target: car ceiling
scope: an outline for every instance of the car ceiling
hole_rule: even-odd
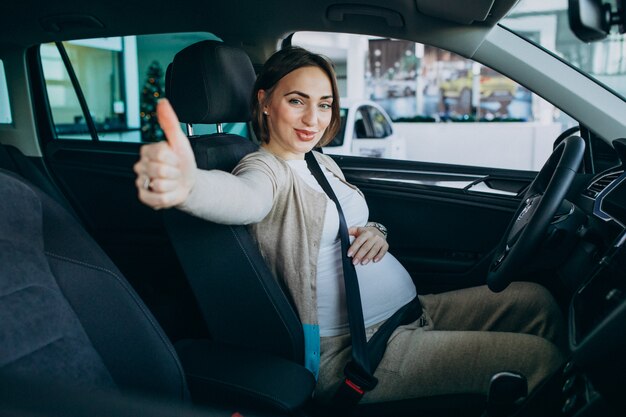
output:
[[[228,0],[224,1],[200,0],[154,0],[150,2],[133,2],[126,0],[89,1],[81,0],[60,0],[48,1],[18,0],[4,6],[0,18],[0,47],[13,45],[24,47],[51,41],[112,36],[199,31],[212,32],[225,41],[242,47],[248,51],[254,60],[262,61],[275,50],[277,41],[292,32],[307,30],[364,33],[380,36],[420,41],[449,49],[467,56],[472,54],[491,27],[516,4],[518,0],[397,0],[352,2],[321,0]]]

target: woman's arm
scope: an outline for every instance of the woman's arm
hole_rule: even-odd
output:
[[[196,182],[185,202],[176,207],[200,218],[223,224],[247,224],[259,222],[268,214],[272,207],[273,203],[274,186],[272,181],[264,172],[248,170],[235,175],[226,172],[214,170],[210,171],[198,170],[196,174]]]
[[[140,201],[155,209],[178,207],[187,212],[214,222],[233,224],[244,224],[257,222],[263,219],[271,209],[275,187],[272,178],[261,170],[245,170],[237,176],[219,171],[202,171],[197,168],[194,155],[188,139],[182,131],[177,116],[168,101],[164,99],[159,101],[157,108],[158,121],[166,136],[167,141],[141,146],[140,159],[133,168],[137,175],[136,184]]]

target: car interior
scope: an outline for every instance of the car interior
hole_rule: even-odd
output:
[[[226,133],[223,125],[250,122],[250,95],[258,69],[273,52],[293,43],[293,33],[304,31],[339,32],[419,42],[445,49],[488,65],[566,112],[577,124],[554,138],[552,154],[542,168],[534,171],[428,162],[332,155],[350,182],[364,191],[372,218],[387,226],[391,250],[411,274],[420,293],[439,292],[485,284],[499,292],[514,280],[536,280],[551,291],[568,320],[571,353],[567,361],[536,390],[527,395],[523,378],[504,372],[494,376],[488,396],[469,392],[382,403],[362,403],[348,413],[357,416],[620,416],[625,412],[626,271],[626,102],[623,97],[499,24],[518,2],[514,0],[464,1],[410,0],[341,2],[335,1],[155,1],[151,3],[58,1],[53,3],[26,1],[9,5],[0,16],[0,61],[5,78],[10,122],[0,121],[0,412],[9,415],[41,415],[322,416],[347,414],[314,401],[315,377],[304,365],[303,328],[287,293],[272,274],[246,227],[211,223],[174,209],[153,210],[139,203],[132,166],[138,159],[142,142],[102,141],[77,77],[63,46],[65,41],[166,33],[209,32],[220,37],[183,46],[168,63],[164,92],[186,130],[199,168],[230,172],[242,157],[259,148],[253,135]],[[86,130],[81,140],[64,138],[50,109],[56,99],[46,84],[40,45],[56,43],[81,107]],[[588,24],[572,26],[588,41],[608,36],[610,22],[594,29],[579,15],[605,9],[624,29],[623,2],[617,1],[617,13],[595,1],[570,1],[570,18]],[[204,125],[214,126],[215,133],[193,134]],[[460,188],[440,186],[448,181],[468,183]],[[478,185],[496,193],[474,191]]]

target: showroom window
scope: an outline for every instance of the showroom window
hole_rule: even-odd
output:
[[[63,48],[66,52],[85,100],[85,103],[100,141],[134,142],[153,142],[165,139],[157,122],[155,113],[157,100],[165,96],[165,70],[177,52],[189,45],[202,40],[220,40],[210,33],[179,33],[171,34],[102,38],[63,42]],[[40,53],[48,97],[57,138],[92,140],[88,123],[70,75],[57,45],[53,43],[41,45]],[[248,130],[244,123],[223,125],[226,132],[246,135]],[[215,126],[194,125],[194,135],[215,132]]]
[[[551,153],[555,138],[565,129],[575,124],[573,120],[550,104],[507,77],[484,65],[450,52],[431,46],[403,40],[378,38],[371,36],[334,33],[301,32],[294,35],[292,43],[326,56],[332,60],[337,73],[342,104],[347,110],[346,118],[348,125],[341,133],[346,136],[353,132],[367,132],[367,136],[355,135],[379,140],[369,146],[347,137],[336,138],[328,153],[345,155],[378,157],[427,162],[521,170],[538,171]],[[372,107],[366,118],[351,103]]]

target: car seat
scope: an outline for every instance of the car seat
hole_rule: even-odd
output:
[[[183,371],[173,347],[153,317],[116,267],[77,222],[73,216],[46,194],[8,171],[0,170],[0,213],[0,298],[0,330],[2,345],[0,352],[0,369],[3,373],[87,389],[135,392],[186,402],[189,395]]]
[[[80,219],[54,182],[48,177],[44,173],[33,161],[23,154],[20,150],[13,146],[0,144],[0,169],[4,169],[8,171],[16,173],[36,186],[50,196],[65,209],[73,215],[77,220]]]
[[[247,397],[255,406],[269,406],[281,411],[294,412],[310,398],[315,382],[312,374],[302,366],[304,346],[301,324],[290,302],[265,263],[254,241],[244,226],[228,226],[205,221],[172,208],[164,212],[165,225],[180,262],[196,298],[211,337],[211,342],[193,341],[176,345],[194,398],[206,398],[208,392],[215,392],[213,384],[225,374],[234,372],[240,379],[241,391],[235,393],[240,400]],[[166,94],[181,122],[188,124],[213,124],[248,121],[250,117],[250,95],[256,77],[249,57],[242,51],[217,41],[202,41],[180,51],[166,72]],[[230,172],[243,156],[258,149],[248,138],[225,133],[219,133],[189,137],[199,169],[217,169]],[[215,346],[228,346],[246,360],[239,366],[213,364],[207,367],[205,355]],[[268,386],[274,387],[268,396]]]
[[[282,414],[247,409],[243,406],[206,406],[201,409],[191,408],[189,392],[177,354],[157,322],[116,267],[70,213],[44,192],[13,172],[0,169],[0,306],[0,415],[147,416],[231,417],[242,415],[234,411],[245,411],[245,417],[275,417]],[[214,362],[225,361],[224,352],[214,349]],[[239,361],[236,353],[228,350],[227,354]]]

